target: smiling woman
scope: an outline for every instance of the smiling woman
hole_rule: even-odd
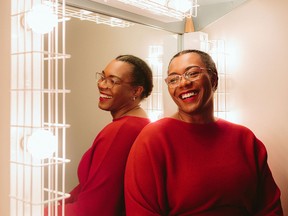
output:
[[[152,81],[152,72],[148,65],[144,61],[137,57],[132,55],[121,55],[109,62],[103,71],[102,77],[98,81],[98,88],[100,95],[98,103],[98,107],[102,110],[109,111],[112,117],[112,121],[103,128],[98,134],[94,140],[92,145],[83,155],[78,167],[78,183],[70,192],[71,196],[58,206],[58,215],[62,215],[62,206],[65,206],[65,214],[71,216],[77,216],[81,215],[85,216],[104,215],[110,216],[125,215],[124,200],[124,172],[128,154],[133,143],[138,134],[150,121],[146,113],[140,106],[140,102],[151,94],[153,85]],[[45,215],[49,215],[54,209],[49,208],[45,211]],[[113,82],[112,79],[116,79],[117,76],[118,82]]]
[[[218,77],[217,69],[212,59],[207,53],[197,50],[184,50],[174,55],[168,67],[168,76],[172,74],[185,79],[178,79],[178,85],[169,85],[168,90],[179,110],[173,115],[159,120],[146,126],[139,134],[132,147],[126,164],[125,181],[125,200],[127,216],[173,215],[233,216],[254,215],[283,215],[280,197],[280,191],[271,173],[267,160],[267,152],[263,143],[248,128],[214,117],[214,110],[213,97],[217,87]],[[209,68],[208,73],[203,73],[196,79],[188,79],[184,74],[195,66],[202,68]]]

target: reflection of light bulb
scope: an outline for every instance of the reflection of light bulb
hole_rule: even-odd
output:
[[[30,152],[33,158],[42,159],[49,158],[53,156],[53,154],[57,149],[57,140],[55,136],[50,132],[46,130],[36,130],[28,139],[27,146],[28,152]]]
[[[188,11],[190,8],[191,10],[192,4],[191,0],[182,0],[181,2],[177,0],[178,1],[174,0],[173,1],[169,1],[169,5],[168,6],[178,11],[184,12],[183,13]]]
[[[53,30],[53,28],[57,26],[58,20],[57,16],[54,14],[51,8],[45,5],[43,5],[39,4],[41,5],[36,5],[27,13],[26,17],[26,21],[28,25],[35,33],[44,34],[49,32]]]

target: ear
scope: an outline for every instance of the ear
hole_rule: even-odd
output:
[[[218,84],[218,77],[216,73],[213,73],[211,76],[211,82],[212,88],[214,92],[217,90]]]
[[[138,98],[138,96],[139,98],[144,90],[143,86],[136,86],[134,89],[134,96]]]

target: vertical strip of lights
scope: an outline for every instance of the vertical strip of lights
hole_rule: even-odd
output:
[[[65,19],[60,20],[57,18],[65,16],[65,1],[61,1],[60,16],[58,0],[45,1],[39,0],[13,0],[11,7],[12,39],[11,50],[12,67],[11,72],[11,143],[10,166],[10,198],[11,202],[10,215],[20,216],[43,215],[45,207],[49,215],[58,215],[53,213],[57,207],[57,203],[69,196],[65,191],[65,164],[70,161],[66,158],[66,129],[70,126],[66,123],[65,102],[66,94],[70,92],[65,87],[65,62],[68,57],[65,50]],[[64,215],[64,207],[61,214]]]

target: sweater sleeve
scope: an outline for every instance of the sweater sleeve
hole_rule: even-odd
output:
[[[262,142],[255,138],[256,148],[255,154],[257,159],[259,174],[258,195],[256,207],[255,212],[256,210],[255,215],[260,216],[266,215],[273,216],[282,216],[283,212],[280,199],[280,191],[275,182],[270,169],[267,162],[267,152],[265,147]]]
[[[154,141],[148,138],[151,137],[147,135],[147,130],[144,129],[134,143],[130,152],[127,163],[126,167],[125,178],[125,193],[126,215],[129,216],[149,216],[166,215],[166,206],[165,197],[166,191],[164,188],[165,175],[165,171],[161,169],[162,165],[159,165],[164,161],[161,153],[157,147],[150,142]],[[153,151],[149,147],[154,146]],[[151,144],[145,145],[148,143],[147,142]],[[153,154],[154,156],[150,155]]]
[[[115,170],[112,171],[112,167],[106,167],[112,164],[103,165],[103,171],[98,172],[100,173],[91,178],[91,182],[82,189],[78,186],[72,190],[71,198],[65,199],[65,216],[88,216],[101,215],[114,216],[122,214],[122,203],[118,201],[122,199],[123,190],[123,186],[120,185],[123,184],[123,177],[120,172],[124,172],[123,168],[119,167],[115,167]],[[62,204],[57,206],[58,215],[62,216]],[[44,215],[48,216],[48,209],[45,209],[45,213]],[[118,157],[118,161],[110,162],[113,163],[120,163]],[[54,211],[54,207],[49,210]],[[103,172],[105,169],[108,172]],[[119,170],[118,173],[116,170]],[[94,179],[97,178],[97,181]]]
[[[65,215],[70,216],[93,216],[97,215],[102,216],[111,216],[122,215],[124,211],[124,172],[129,151],[135,139],[141,130],[150,121],[140,118],[136,119],[131,117],[117,121],[104,128],[97,136],[91,149],[87,151],[83,157],[79,166],[78,173],[80,184],[72,192],[71,197],[65,205]]]
[[[77,200],[78,195],[81,189],[81,187],[79,183],[69,194],[70,194],[70,198],[69,196],[66,200],[65,198],[65,204],[75,202],[73,201]]]

